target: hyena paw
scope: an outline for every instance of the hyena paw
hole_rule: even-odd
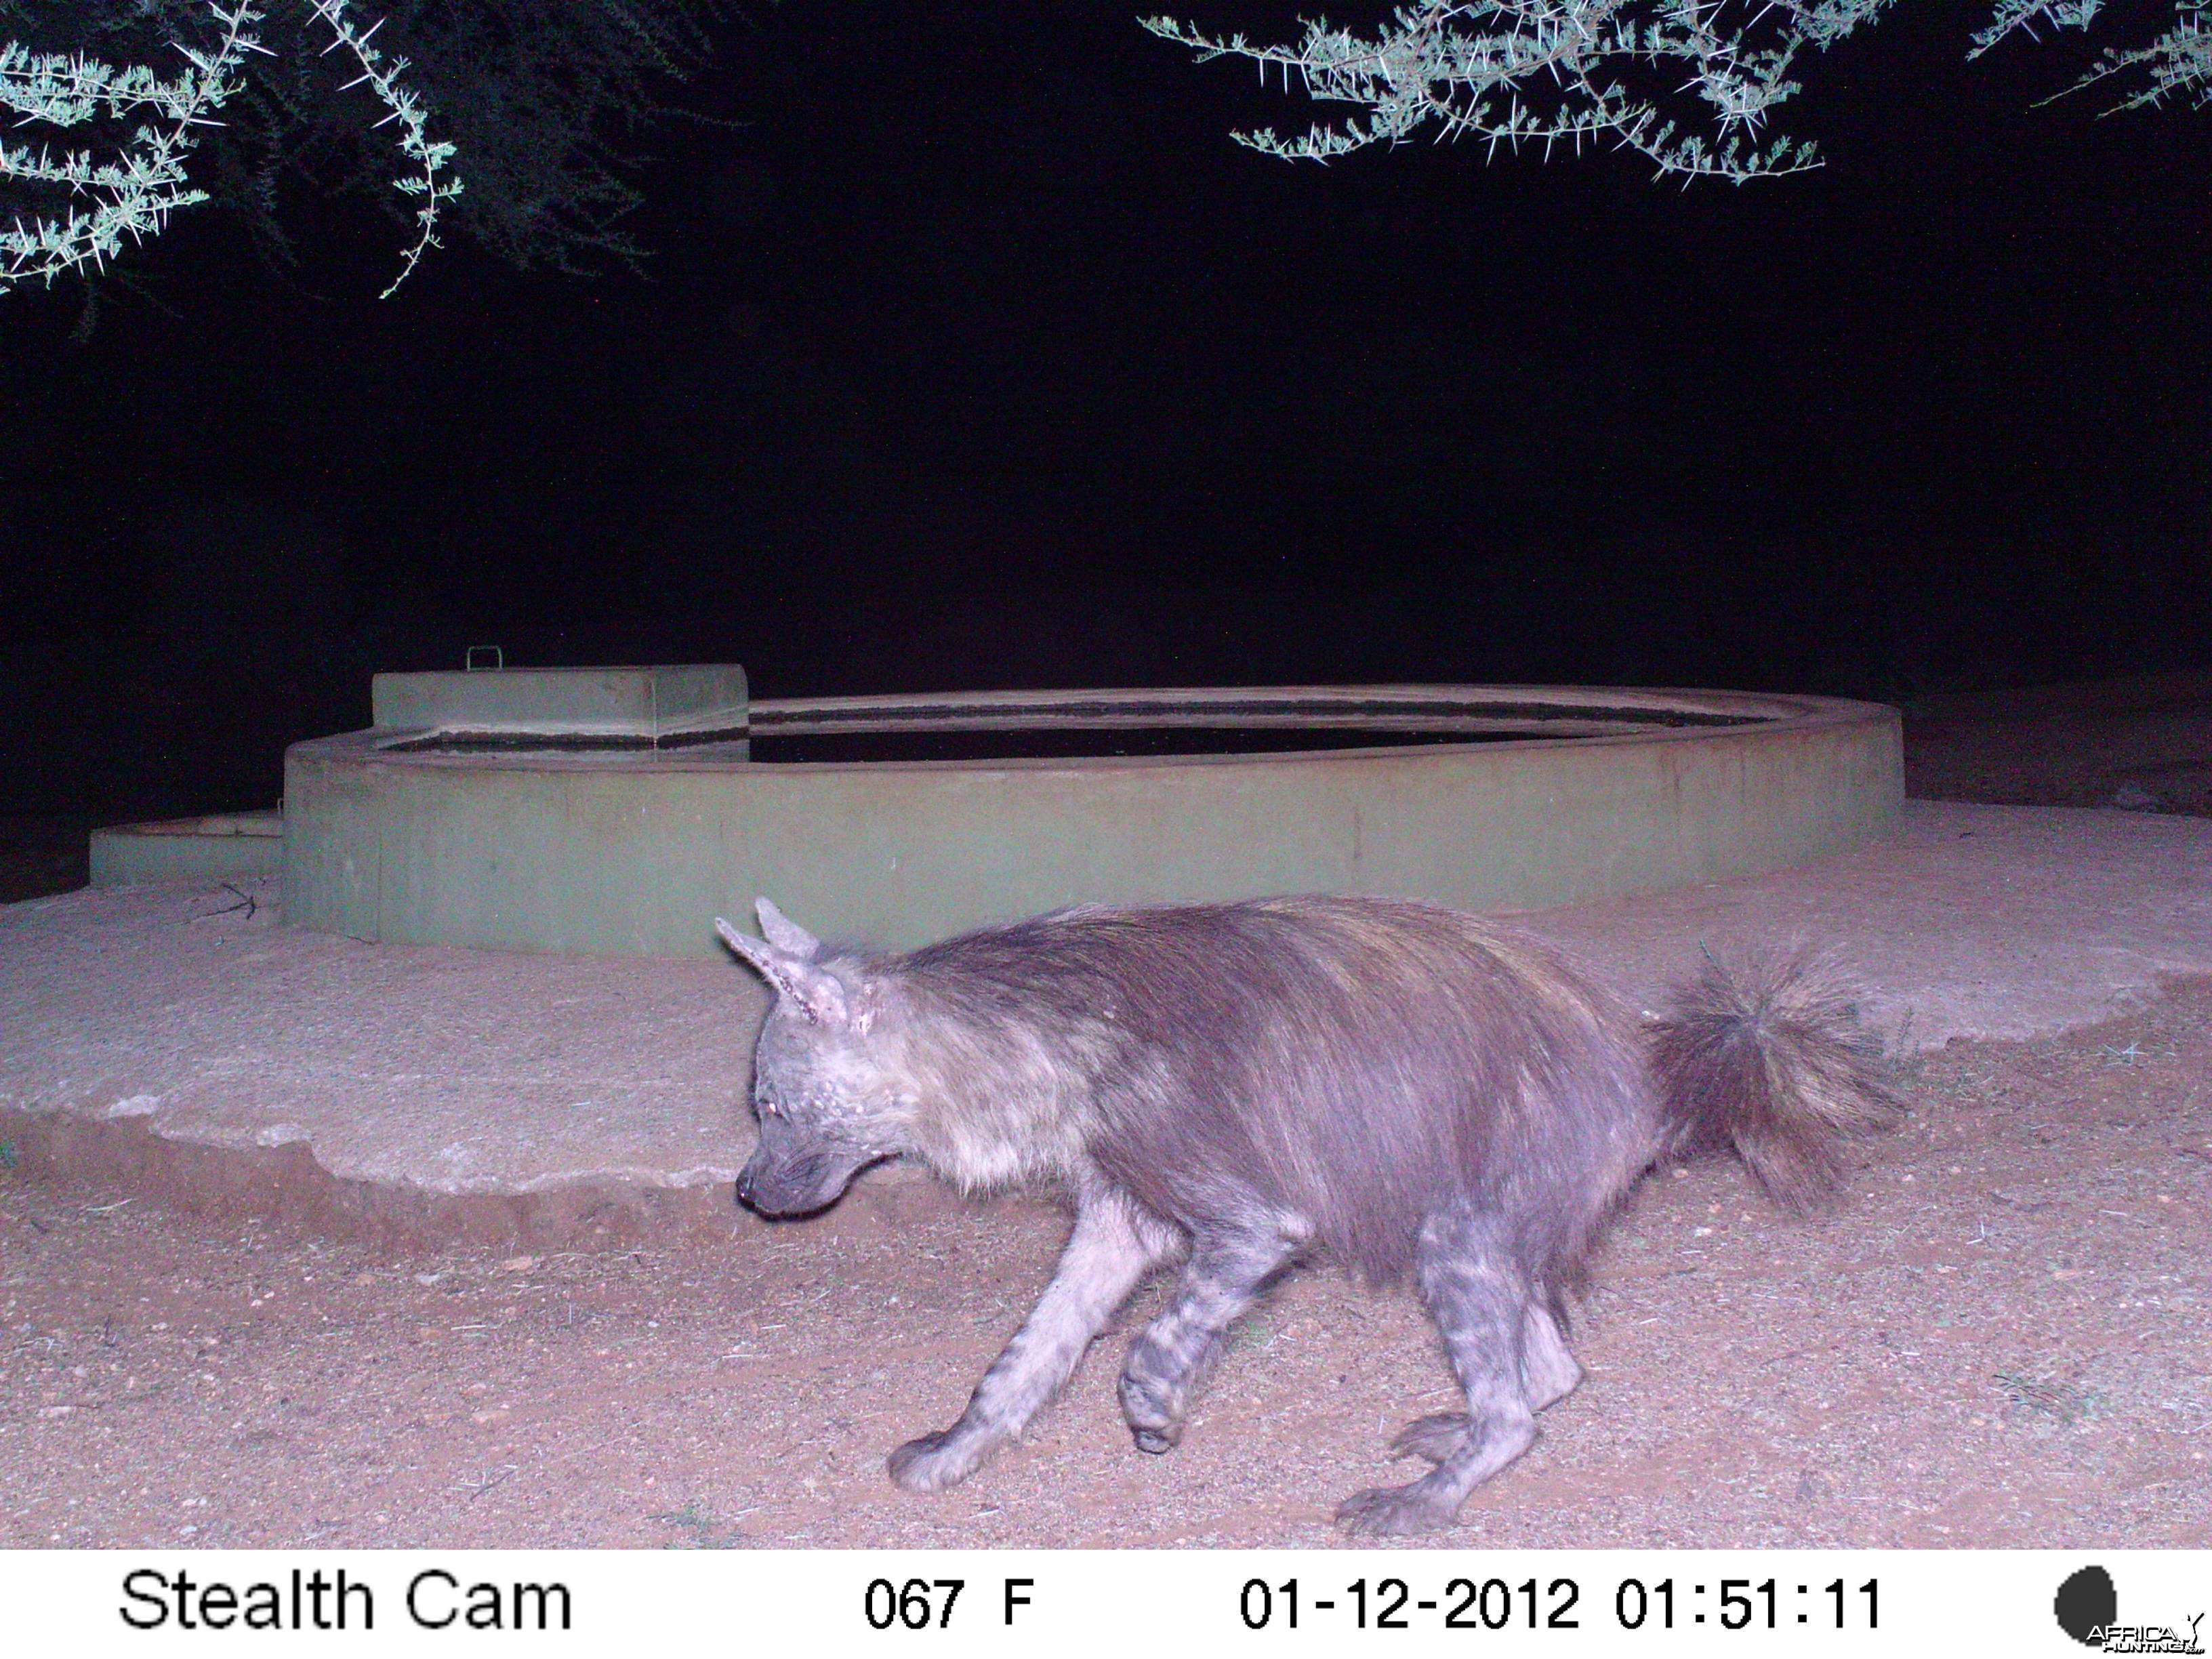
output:
[[[1182,1430],[1182,1425],[1170,1425],[1162,1428],[1148,1428],[1131,1425],[1133,1443],[1139,1449],[1152,1455],[1162,1455],[1174,1449],[1179,1443]]]
[[[1416,1456],[1439,1466],[1466,1447],[1470,1431],[1470,1419],[1466,1413],[1443,1413],[1425,1416],[1408,1425],[1391,1441],[1391,1455],[1400,1457]]]
[[[1437,1530],[1450,1527],[1456,1520],[1457,1508],[1416,1482],[1401,1487],[1370,1489],[1356,1494],[1338,1504],[1334,1518],[1339,1529],[1353,1535],[1400,1535]]]
[[[963,1437],[957,1429],[951,1429],[910,1440],[895,1449],[887,1459],[888,1474],[896,1485],[911,1492],[933,1492],[945,1489],[963,1480],[982,1462],[988,1449],[972,1437]]]
[[[1179,1443],[1184,1431],[1183,1401],[1158,1383],[1124,1373],[1119,1389],[1124,1414],[1139,1449],[1155,1455],[1172,1450]]]

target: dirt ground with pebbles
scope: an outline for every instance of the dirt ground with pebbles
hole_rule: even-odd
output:
[[[1417,1471],[1386,1461],[1387,1440],[1408,1419],[1451,1404],[1433,1336],[1408,1297],[1367,1297],[1328,1269],[1297,1273],[1242,1325],[1182,1448],[1160,1458],[1134,1450],[1113,1399],[1120,1342],[1146,1319],[1158,1288],[1134,1302],[1025,1440],[948,1494],[907,1495],[884,1476],[890,1446],[951,1419],[1049,1272],[1066,1224],[1052,1205],[1018,1198],[887,1221],[862,1208],[744,1241],[526,1257],[456,1249],[410,1254],[162,1211],[143,1196],[0,1173],[0,1545],[10,1547],[1329,1547],[1338,1498]],[[1460,1529],[1428,1541],[1505,1547],[2184,1547],[2212,1545],[2212,982],[2191,981],[2107,1026],[2031,1044],[1955,1044],[1908,1067],[1909,1126],[1868,1148],[1844,1211],[1810,1224],[1782,1220],[1730,1162],[1658,1172],[1609,1239],[1573,1339],[1588,1378],[1547,1413],[1534,1449],[1469,1501]]]

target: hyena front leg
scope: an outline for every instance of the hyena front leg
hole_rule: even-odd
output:
[[[1244,1231],[1202,1233],[1194,1237],[1192,1252],[1170,1304],[1131,1346],[1120,1385],[1121,1400],[1137,1447],[1149,1453],[1165,1453],[1179,1443],[1194,1397],[1224,1345],[1227,1327],[1253,1303],[1267,1281],[1294,1259],[1300,1244],[1275,1226],[1261,1226]]]
[[[1518,1457],[1534,1439],[1534,1410],[1565,1392],[1580,1376],[1553,1319],[1532,1300],[1531,1289],[1512,1258],[1504,1227],[1496,1217],[1457,1208],[1429,1218],[1417,1245],[1417,1273],[1422,1297],[1442,1336],[1448,1358],[1468,1403],[1468,1413],[1423,1419],[1401,1435],[1396,1449],[1426,1457],[1437,1465],[1426,1476],[1402,1486],[1367,1490],[1344,1501],[1335,1512],[1338,1525],[1356,1534],[1403,1534],[1449,1527],[1469,1492]]]
[[[1052,1279],[1026,1322],[981,1380],[960,1419],[948,1429],[908,1442],[891,1453],[887,1464],[892,1480],[911,1491],[938,1491],[963,1480],[1000,1445],[1018,1433],[1068,1378],[1090,1344],[1146,1271],[1180,1245],[1179,1235],[1143,1212],[1122,1195],[1103,1185],[1079,1192],[1075,1226]]]

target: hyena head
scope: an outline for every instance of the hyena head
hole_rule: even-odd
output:
[[[821,943],[762,898],[757,905],[765,942],[747,937],[718,917],[717,932],[726,945],[767,980],[775,996],[756,1048],[752,1100],[760,1130],[755,1151],[734,1184],[738,1200],[764,1216],[781,1217],[809,1214],[834,1203],[862,1167],[907,1151],[912,1097],[895,1073],[895,1049],[880,1021],[886,988],[850,961],[820,962]]]

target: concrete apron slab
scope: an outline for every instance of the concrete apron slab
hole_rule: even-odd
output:
[[[727,1196],[750,1139],[743,1109],[750,1045],[766,999],[742,969],[708,961],[530,955],[380,944],[273,926],[276,882],[194,884],[111,887],[0,908],[0,1151],[18,1167],[123,1180],[189,1206],[296,1218],[333,1232],[555,1248],[754,1229]],[[2170,975],[2212,974],[2212,822],[2108,811],[1908,803],[1894,837],[1787,871],[1522,916],[1517,924],[1563,946],[1595,977],[1644,1007],[1707,946],[1726,957],[1803,941],[1834,947],[1863,975],[1875,1024],[1907,1052],[1961,1038],[2023,1038],[2101,1021]],[[833,1216],[846,1226],[950,1200],[912,1170],[874,1171]]]

